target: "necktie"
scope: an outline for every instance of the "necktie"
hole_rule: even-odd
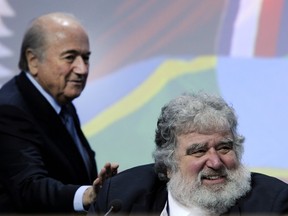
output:
[[[90,163],[88,154],[86,150],[82,144],[80,139],[77,133],[72,115],[66,106],[62,106],[60,114],[62,121],[66,127],[68,131],[72,137],[83,159],[88,173],[90,173]]]

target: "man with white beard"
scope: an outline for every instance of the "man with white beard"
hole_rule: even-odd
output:
[[[273,177],[257,173],[251,173],[241,162],[244,137],[237,132],[237,118],[233,108],[226,103],[221,97],[204,93],[195,93],[180,96],[172,100],[162,108],[161,113],[158,119],[155,138],[156,148],[153,154],[155,164],[138,166],[122,172],[105,182],[99,193],[97,201],[90,207],[89,214],[102,214],[110,210],[125,215],[145,214],[167,216],[193,216],[197,215],[206,216],[259,214],[280,215],[288,214],[288,185]]]

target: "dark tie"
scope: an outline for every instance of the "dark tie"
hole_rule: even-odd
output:
[[[84,161],[87,169],[88,173],[90,173],[90,163],[89,156],[86,150],[82,144],[80,139],[77,133],[72,115],[69,110],[66,106],[62,106],[60,114],[62,121],[66,127],[73,139]]]

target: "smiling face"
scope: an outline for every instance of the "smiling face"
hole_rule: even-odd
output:
[[[179,162],[179,167],[180,171],[185,178],[189,178],[195,181],[200,181],[201,185],[213,188],[215,186],[213,185],[224,184],[227,182],[227,174],[226,170],[232,170],[237,168],[239,164],[236,154],[233,148],[233,142],[232,135],[229,133],[224,134],[218,133],[211,134],[187,133],[189,134],[184,134],[177,137],[178,146],[176,150],[175,155]]]
[[[171,194],[178,202],[187,207],[199,207],[208,212],[212,213],[221,214],[227,211],[230,207],[234,205],[237,199],[247,193],[250,189],[250,173],[239,161],[234,150],[232,136],[230,133],[217,133],[209,134],[190,133],[177,136],[177,147],[175,153],[175,157],[178,162],[178,170],[168,173],[170,179],[168,183],[168,190]]]
[[[45,26],[44,28],[45,34],[45,41],[44,52],[41,57],[36,55],[31,49],[26,50],[26,54],[30,72],[42,87],[60,104],[64,104],[72,100],[80,95],[85,86],[88,74],[89,66],[89,60],[90,52],[88,36],[80,24],[71,19],[63,18],[57,18],[49,19],[42,21]]]

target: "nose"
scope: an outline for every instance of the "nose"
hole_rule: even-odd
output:
[[[206,163],[207,167],[211,168],[212,169],[216,170],[222,167],[223,164],[220,157],[218,153],[215,149],[210,149]]]
[[[87,74],[89,69],[89,64],[80,56],[76,56],[78,57],[74,60],[73,65],[73,71],[78,74]]]

